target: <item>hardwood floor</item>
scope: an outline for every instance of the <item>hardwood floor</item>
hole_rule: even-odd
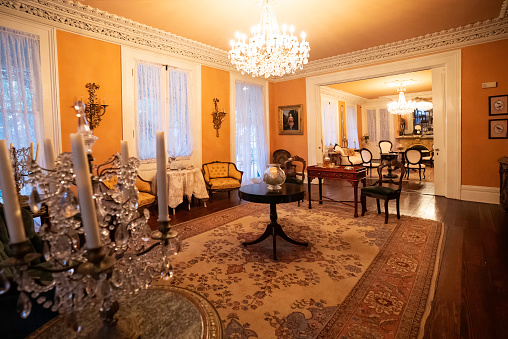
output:
[[[432,182],[404,181],[400,206],[401,214],[443,221],[445,230],[437,285],[431,311],[425,326],[424,338],[508,338],[508,215],[501,206],[448,199],[433,195],[434,187]],[[225,193],[216,193],[208,203],[208,207],[194,205],[189,211],[180,206],[170,222],[175,224],[238,205],[245,202],[239,200],[237,192],[231,192],[231,198]],[[335,199],[352,200],[353,190],[348,182],[329,180],[324,180],[323,194]],[[369,213],[376,213],[375,199],[367,199]],[[395,218],[395,202],[390,202],[389,207],[390,218]],[[317,200],[318,192],[317,186],[312,192],[312,198]],[[155,226],[155,216],[151,221],[151,225]],[[373,178],[369,178],[368,182],[374,182]]]

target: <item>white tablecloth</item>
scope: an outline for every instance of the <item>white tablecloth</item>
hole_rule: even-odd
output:
[[[190,208],[190,202],[193,195],[196,199],[207,200],[209,197],[201,170],[197,168],[192,169],[176,170],[167,170],[167,178],[168,206],[174,210],[177,206],[183,202],[183,197],[186,196],[189,202],[189,210]],[[156,178],[155,181],[155,190],[157,189],[156,184]]]

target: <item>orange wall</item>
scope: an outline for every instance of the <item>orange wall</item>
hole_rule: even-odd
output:
[[[230,77],[229,72],[216,69],[210,67],[202,66],[201,71],[202,97],[202,159],[203,163],[214,161],[233,161],[236,159],[230,159],[230,138],[231,115],[230,112]],[[219,137],[216,136],[216,131],[213,124],[212,112],[214,112],[214,98],[219,98],[218,106],[219,110],[228,113],[219,130]]]
[[[270,162],[272,153],[278,149],[285,149],[293,155],[297,155],[303,158],[307,161],[308,150],[307,139],[306,107],[305,103],[306,99],[306,82],[304,78],[301,79],[291,80],[283,82],[269,83],[269,113],[270,119],[269,123],[270,129]],[[278,106],[298,105],[303,104],[303,135],[279,135],[278,120]]]
[[[82,97],[86,105],[88,98],[88,92],[85,86],[89,82],[98,84],[100,88],[96,92],[101,101],[105,98],[108,106],[100,124],[94,131],[94,135],[99,138],[93,147],[93,154],[96,164],[106,161],[113,153],[120,151],[120,142],[122,138],[121,75],[121,49],[119,45],[109,43],[57,30],[57,36],[61,122],[62,151],[67,152],[71,151],[70,140],[70,133],[75,133],[77,129],[77,119],[73,107],[74,103]]]
[[[499,165],[496,160],[501,157],[508,155],[508,139],[488,139],[489,119],[508,119],[508,115],[489,116],[488,96],[508,94],[508,68],[506,64],[506,56],[508,52],[508,39],[490,43],[468,47],[462,49],[462,184],[467,185],[499,187]],[[498,88],[481,89],[482,82],[498,81]]]

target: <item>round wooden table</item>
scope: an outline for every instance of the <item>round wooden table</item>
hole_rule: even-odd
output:
[[[240,188],[239,193],[240,198],[247,201],[261,203],[266,203],[270,204],[270,222],[267,226],[263,234],[256,240],[249,242],[244,242],[243,245],[250,245],[258,243],[264,240],[270,236],[273,238],[273,259],[277,261],[276,250],[276,237],[277,235],[290,243],[302,246],[308,246],[308,243],[296,241],[290,238],[283,230],[280,224],[277,223],[277,218],[276,205],[279,203],[286,203],[304,200],[305,191],[304,186],[295,184],[284,183],[281,190],[269,190],[264,182],[259,184],[246,185]]]
[[[398,177],[398,175],[392,173],[392,169],[391,165],[392,161],[397,160],[398,158],[399,152],[391,152],[387,153],[380,153],[382,161],[388,165],[388,174],[385,174],[384,177],[387,178],[393,179]]]

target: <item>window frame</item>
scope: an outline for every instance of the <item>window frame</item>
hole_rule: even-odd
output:
[[[236,92],[235,85],[237,81],[262,86],[265,117],[266,124],[265,129],[265,136],[267,148],[267,164],[271,163],[270,144],[270,124],[271,124],[269,112],[269,102],[268,81],[262,78],[253,78],[252,76],[242,75],[239,73],[232,73],[230,75],[230,108],[231,112],[230,117],[231,121],[230,136],[230,161],[236,162],[236,96]]]
[[[56,30],[57,29],[25,19],[10,16],[0,13],[1,26],[16,30],[38,35],[40,44],[41,79],[43,120],[43,135],[41,135],[41,140],[48,138],[52,139],[56,154],[61,153],[61,126],[60,115],[58,74],[57,59]],[[39,162],[43,164],[44,155],[39,157]],[[42,144],[39,149],[44,153]]]
[[[190,93],[189,106],[192,136],[192,154],[187,157],[178,157],[177,160],[183,164],[200,168],[202,163],[202,156],[201,115],[201,65],[197,63],[176,58],[165,54],[127,46],[122,46],[121,50],[122,70],[122,122],[123,140],[128,141],[129,147],[129,154],[138,157],[137,136],[137,99],[135,94],[136,88],[136,62],[142,60],[147,62],[185,70],[189,72],[189,89]],[[155,159],[143,160],[139,170],[156,170],[156,163]]]

